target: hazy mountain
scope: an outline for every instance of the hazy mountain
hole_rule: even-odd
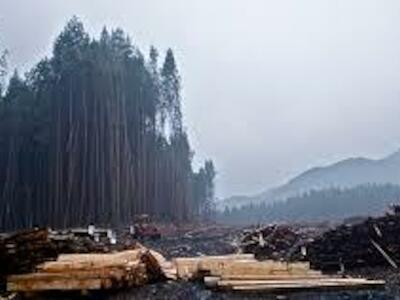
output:
[[[298,195],[311,190],[318,190],[335,187],[353,187],[362,184],[370,183],[383,184],[387,183],[400,184],[400,151],[398,151],[382,159],[377,160],[364,158],[349,158],[324,167],[318,167],[310,169],[290,180],[285,184],[276,188],[270,189],[260,194],[252,196],[236,196],[225,199],[219,205],[220,208],[227,207],[236,207],[251,203],[257,204],[262,202],[271,203],[278,201],[287,199],[289,197]]]
[[[218,222],[229,224],[249,224],[275,222],[327,221],[341,221],[348,218],[361,217],[379,215],[388,210],[391,204],[399,203],[400,199],[400,186],[391,184],[366,184],[348,188],[331,188],[315,191],[310,191],[298,196],[289,197],[287,200],[268,204],[263,203],[256,205],[246,205],[236,209],[225,210],[217,215]]]

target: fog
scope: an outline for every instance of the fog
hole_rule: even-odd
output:
[[[50,54],[52,41],[71,17],[77,14],[91,34],[98,34],[104,25],[108,27],[121,27],[130,34],[134,42],[146,54],[151,44],[164,52],[169,46],[176,52],[183,81],[184,109],[185,122],[195,153],[194,164],[208,157],[213,159],[218,170],[217,195],[221,197],[237,194],[251,194],[281,183],[309,167],[326,164],[351,156],[365,156],[377,158],[397,150],[400,144],[400,2],[393,0],[380,1],[362,0],[289,0],[277,1],[257,0],[241,1],[237,0],[199,1],[171,0],[167,1],[145,0],[94,1],[62,0],[2,0],[0,6],[0,49],[8,48],[11,68],[28,69],[43,56]]]

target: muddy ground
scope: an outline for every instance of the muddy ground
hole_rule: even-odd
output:
[[[281,295],[249,294],[245,295],[241,294],[217,292],[206,289],[201,283],[181,282],[169,282],[150,285],[129,291],[120,292],[115,294],[107,295],[103,299],[117,300],[140,299],[197,299],[202,300],[211,299],[267,299],[316,300],[353,299],[361,300],[374,299],[400,299],[400,273],[386,268],[381,269],[377,268],[369,269],[358,270],[352,273],[353,276],[366,276],[371,278],[384,279],[388,282],[386,290],[381,291],[348,291],[316,293],[296,293],[285,295]],[[210,226],[204,228],[166,237],[155,241],[141,241],[147,246],[158,250],[169,258],[179,256],[214,255],[220,255],[238,252],[238,244],[243,228],[238,228],[215,226]]]
[[[373,269],[366,269],[354,271],[351,275],[356,276],[366,276],[370,278],[386,279],[388,283],[385,290],[373,291],[349,291],[314,293],[294,293],[285,295],[247,294],[238,294],[213,291],[205,288],[201,283],[185,282],[178,282],[174,281],[151,284],[138,288],[122,291],[117,291],[109,293],[95,293],[88,296],[82,297],[76,294],[48,294],[34,299],[100,299],[109,300],[152,299],[176,299],[193,300],[232,299],[283,299],[302,300],[309,299],[313,300],[354,299],[360,300],[373,299],[400,299],[400,272],[384,268],[377,268]],[[182,256],[217,255],[236,253],[239,248],[239,240],[244,228],[239,228],[216,226],[205,226],[195,229],[188,229],[170,234],[164,235],[161,239],[155,240],[140,240],[144,245],[159,251],[168,258]]]

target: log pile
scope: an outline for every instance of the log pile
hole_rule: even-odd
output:
[[[48,261],[55,260],[59,254],[66,253],[108,253],[112,251],[119,251],[138,247],[136,241],[126,233],[120,240],[124,242],[112,243],[113,232],[105,229],[96,229],[91,232],[88,228],[82,229],[72,229],[61,231],[53,231],[47,228],[27,230],[4,234],[0,236],[0,292],[5,289],[5,279],[8,274],[21,274],[33,272],[38,264]]]
[[[233,255],[213,256],[208,256],[186,257],[173,258],[172,262],[175,267],[177,271],[177,275],[179,279],[188,280],[198,279],[210,274],[215,269],[219,270],[221,268],[232,261],[252,262],[256,261],[253,254],[231,254]]]
[[[177,270],[178,277],[182,279],[199,279],[203,281],[207,287],[214,289],[228,291],[259,292],[273,292],[277,291],[284,292],[289,292],[295,290],[338,289],[345,289],[354,288],[361,289],[382,288],[385,281],[375,281],[358,278],[347,278],[323,275],[320,271],[310,270],[310,263],[304,262],[288,263],[269,260],[263,261],[256,260],[252,254],[239,254],[237,255],[215,256],[209,256],[189,258],[177,258],[173,260]]]
[[[12,275],[7,278],[7,292],[31,293],[47,291],[85,291],[124,288],[143,285],[153,281],[163,279],[171,274],[171,270],[165,264],[164,260],[160,254],[142,247],[137,249],[113,253],[81,254],[61,254],[56,261],[45,262],[37,267],[37,272],[17,275]]]
[[[46,228],[42,229],[37,229],[21,231],[0,237],[0,274],[15,274],[32,272],[37,264],[50,260],[55,260],[59,254],[72,253],[108,253],[112,251],[118,251],[137,248],[137,243],[133,238],[127,237],[122,237],[123,243],[112,243],[110,237],[115,233],[108,233],[109,230],[103,229],[97,229],[92,233],[88,233],[88,229],[73,229],[62,231],[53,231]]]
[[[389,267],[398,268],[400,265],[400,241],[399,237],[400,227],[400,214],[388,214],[384,216],[376,218],[370,218],[357,224],[346,225],[342,225],[333,230],[327,232],[308,245],[308,253],[307,258],[311,263],[313,267],[327,271],[346,270],[353,270],[358,268],[371,267]]]

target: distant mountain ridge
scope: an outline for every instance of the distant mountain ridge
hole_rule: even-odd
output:
[[[371,183],[380,184],[400,184],[400,149],[389,156],[377,160],[360,157],[356,158],[349,158],[324,167],[318,167],[312,168],[291,179],[287,183],[276,188],[269,189],[262,193],[252,196],[236,196],[225,199],[219,205],[220,208],[229,207],[239,207],[246,204],[271,203],[287,199],[289,197],[300,195],[311,190],[319,190],[336,187],[353,187],[358,185]]]
[[[236,225],[249,225],[257,223],[263,223],[316,221],[321,222],[329,221],[340,222],[348,218],[357,219],[364,218],[368,216],[375,216],[387,212],[392,204],[399,204],[400,200],[400,185],[386,184],[366,184],[348,188],[329,188],[317,191],[311,191],[298,196],[290,197],[285,201],[276,202],[270,205],[266,204],[251,205],[243,206],[239,209],[225,210],[217,214],[217,218],[220,223]]]

